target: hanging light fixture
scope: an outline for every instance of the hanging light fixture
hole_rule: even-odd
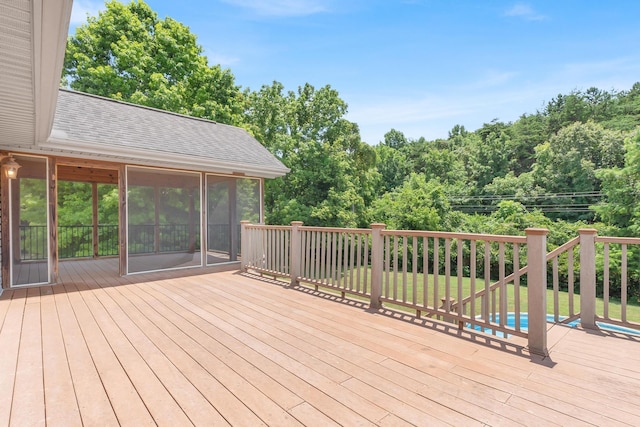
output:
[[[9,156],[4,159],[1,167],[3,172],[7,178],[11,179],[15,179],[17,177],[18,171],[21,165],[16,162],[13,156]]]

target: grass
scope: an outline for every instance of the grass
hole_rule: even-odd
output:
[[[400,271],[394,279],[394,274],[383,275],[382,292],[384,296],[399,301],[414,302],[414,277],[412,273],[408,273],[406,279],[406,294],[403,294],[402,281],[403,283],[403,275]],[[561,290],[558,294],[558,316],[569,316],[571,312],[569,293]],[[640,323],[640,303],[635,300],[627,302],[626,310],[627,320]],[[619,300],[610,299],[608,306],[608,318],[621,319],[622,306]],[[424,300],[424,276],[421,272],[415,276],[416,287],[415,291],[418,304],[422,304]],[[515,312],[515,291],[513,283],[506,284],[507,311]],[[430,274],[427,278],[427,298],[426,305],[434,307],[434,276]],[[438,275],[438,297],[437,306],[441,305],[440,298],[446,297],[446,279],[445,275]],[[520,297],[520,312],[527,312],[527,303],[528,291],[527,287],[520,285],[519,289]],[[458,278],[450,275],[450,298],[458,301]],[[461,286],[461,294],[464,299],[471,294],[471,279],[463,276]],[[554,314],[554,293],[552,289],[547,289],[547,313]],[[602,298],[596,298],[596,315],[604,316],[604,302]],[[573,294],[573,313],[580,312],[580,295]],[[475,279],[475,291],[477,292],[485,288],[484,279]],[[480,314],[480,302],[477,298],[475,313]],[[395,307],[404,310],[412,311],[412,309],[400,306]],[[349,273],[343,274],[348,282]],[[496,304],[499,304],[499,297],[496,295]],[[369,277],[370,284],[370,271],[368,271]],[[365,274],[361,270],[361,275]]]

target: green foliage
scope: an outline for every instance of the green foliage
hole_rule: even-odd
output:
[[[160,20],[155,12],[143,1],[139,0],[126,5],[116,1],[107,2],[105,11],[100,12],[98,17],[89,17],[87,23],[78,27],[75,34],[69,37],[64,66],[63,78],[70,87],[76,90],[148,106],[231,124],[242,123],[243,97],[230,71],[208,65],[201,46],[197,44],[195,35],[190,32],[188,27],[170,18]]]
[[[403,133],[394,129],[392,129],[384,135],[384,145],[397,150],[402,148],[407,145],[408,141]]]
[[[597,176],[602,182],[602,190],[607,196],[606,201],[594,206],[597,216],[607,223],[621,228],[624,234],[635,236],[640,235],[640,132],[634,137],[628,138],[625,143],[626,152],[624,158],[624,165],[620,167],[605,168],[597,172]]]
[[[597,123],[590,121],[584,123],[575,123],[564,128],[551,138],[550,142],[542,144],[536,147],[536,162],[533,168],[533,174],[536,185],[542,188],[549,193],[584,193],[600,191],[600,182],[596,175],[596,170],[620,165],[622,161],[624,151],[623,146],[624,135],[618,131],[607,130]],[[591,197],[571,198],[572,204],[587,206],[594,202]],[[570,219],[592,219],[592,213],[580,214],[568,214],[563,217]],[[565,204],[570,201],[557,198],[554,203],[559,204]]]
[[[412,173],[403,185],[373,202],[370,212],[370,222],[383,222],[391,229],[420,230],[443,230],[448,229],[450,225],[449,221],[453,218],[450,214],[450,207],[442,185],[434,180],[427,181],[425,175]]]
[[[265,210],[267,220],[272,223],[285,224],[295,220],[301,220],[309,225],[341,226],[350,227],[361,225],[365,205],[375,197],[374,185],[378,176],[371,170],[375,165],[375,150],[361,141],[357,125],[344,119],[348,107],[335,90],[328,85],[317,90],[310,84],[299,87],[297,92],[291,91],[285,92],[282,83],[276,82],[269,86],[263,86],[258,92],[246,93],[249,101],[246,117],[247,126],[260,141],[292,171],[284,177],[269,181],[266,185]]]
[[[409,171],[409,165],[405,154],[398,150],[390,147],[384,144],[380,144],[375,147],[376,159],[376,166],[377,170],[380,175],[380,184],[377,193],[381,195],[394,189],[403,183]]]

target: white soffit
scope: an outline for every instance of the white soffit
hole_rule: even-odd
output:
[[[31,0],[0,0],[0,147],[11,145],[32,144],[35,139],[35,114],[34,103],[32,26],[33,14]]]
[[[63,62],[72,4],[72,0],[0,0],[0,149],[30,146],[46,140],[51,130]]]

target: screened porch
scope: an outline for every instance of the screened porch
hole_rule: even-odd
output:
[[[21,167],[17,177],[6,181],[7,200],[6,217],[10,244],[5,248],[10,257],[3,257],[11,287],[37,284],[56,283],[58,274],[58,260],[75,259],[119,258],[118,270],[121,275],[161,270],[200,267],[237,262],[240,255],[240,220],[262,221],[262,179],[171,169],[102,163],[16,154],[15,158]]]

